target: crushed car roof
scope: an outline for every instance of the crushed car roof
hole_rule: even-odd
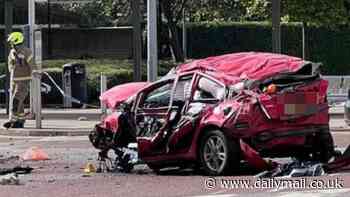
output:
[[[180,73],[198,70],[209,74],[214,76],[227,83],[235,83],[239,80],[245,79],[254,80],[262,80],[277,74],[288,73],[294,73],[301,69],[302,67],[310,62],[305,61],[300,58],[279,54],[268,53],[258,52],[246,52],[242,53],[235,53],[201,59],[185,64],[179,66],[176,70],[177,73]]]

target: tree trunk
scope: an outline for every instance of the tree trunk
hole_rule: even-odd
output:
[[[172,9],[170,5],[170,1],[167,1],[163,0],[165,1],[160,1],[160,4],[162,8],[162,10],[167,20],[167,22],[170,34],[169,37],[170,44],[175,57],[175,61],[179,62],[183,62],[184,61],[184,57],[181,44],[180,43],[178,35],[177,23]]]
[[[170,42],[175,58],[176,61],[179,62],[184,62],[184,57],[181,44],[180,43],[178,31],[177,25],[169,20],[168,21],[168,25],[170,34]]]

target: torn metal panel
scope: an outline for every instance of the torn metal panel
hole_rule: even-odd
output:
[[[270,178],[277,177],[286,178],[299,177],[303,177],[308,176],[308,177],[325,175],[325,172],[323,168],[323,164],[322,164],[318,162],[310,161],[306,162],[300,161],[292,161],[292,162],[284,164],[280,164],[275,168],[274,169],[269,171],[265,171],[255,176],[258,178]]]
[[[16,173],[10,173],[12,174],[8,174],[6,175],[0,176],[0,185],[19,185],[20,183],[20,182]]]
[[[261,157],[257,151],[256,151],[242,140],[240,140],[240,147],[245,160],[253,167],[257,170],[266,170],[271,168],[272,166]]]

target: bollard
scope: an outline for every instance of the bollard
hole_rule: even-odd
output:
[[[42,124],[41,119],[42,121],[41,114],[42,107],[41,104],[41,76],[37,75],[34,75],[33,79],[34,89],[34,94],[36,99],[35,104],[35,115],[36,127],[37,129],[41,129],[42,128]]]
[[[107,77],[102,73],[101,72],[100,81],[100,97],[107,89]],[[107,111],[106,106],[106,105],[101,102],[100,101],[100,105],[102,114],[106,114]]]
[[[12,92],[13,82],[12,77],[13,79],[13,71],[10,71],[10,82],[9,86],[10,84],[9,90],[7,90],[9,93],[9,121],[11,121],[13,114],[13,97]]]
[[[64,108],[71,108],[72,106],[72,102],[71,95],[72,97],[71,80],[71,71],[69,70],[63,72],[63,81],[62,79],[63,85],[63,89],[64,93],[68,96],[63,95],[63,104]]]

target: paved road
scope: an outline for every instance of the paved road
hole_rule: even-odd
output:
[[[276,189],[276,187],[266,188],[245,189],[240,186],[236,188],[221,185],[222,181],[238,180],[250,181],[250,184],[256,184],[256,180],[247,172],[241,176],[237,177],[215,177],[215,188],[208,188],[206,184],[211,177],[202,176],[190,171],[170,171],[161,175],[156,175],[152,172],[144,165],[138,166],[134,172],[130,174],[112,174],[108,173],[100,174],[95,174],[90,177],[83,177],[83,168],[87,162],[96,162],[97,151],[92,148],[86,137],[8,137],[0,136],[0,154],[4,157],[23,154],[26,149],[32,146],[41,146],[48,154],[51,160],[40,162],[27,162],[27,164],[35,168],[32,174],[19,176],[23,185],[17,186],[0,186],[0,196],[19,197],[74,197],[78,196],[89,197],[142,196],[215,196],[223,197],[230,196],[259,196],[263,197],[270,196],[295,197],[302,196],[312,197],[341,196],[348,197],[350,190],[350,173],[343,173],[337,175],[313,178],[307,178],[305,182],[309,182],[313,180],[326,182],[338,180],[342,182],[343,189],[307,190],[303,189],[291,192],[291,189],[287,187]],[[338,132],[334,134],[336,142],[339,147],[345,147],[350,141],[350,133],[342,132]]]

